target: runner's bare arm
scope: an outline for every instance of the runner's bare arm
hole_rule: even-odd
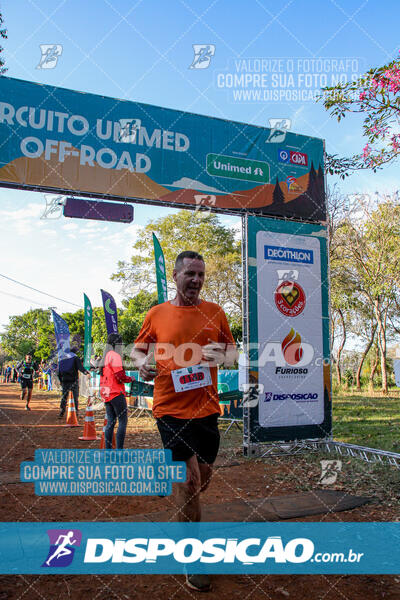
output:
[[[209,343],[202,347],[202,356],[203,360],[207,362],[212,363],[212,365],[219,365],[223,364],[226,366],[233,366],[238,359],[238,354],[237,349],[235,344],[225,344],[216,342],[209,339]]]
[[[154,352],[151,352],[147,355],[145,351],[141,350],[136,346],[132,351],[131,356],[134,366],[139,370],[139,374],[141,378],[145,381],[153,380],[157,376],[157,371],[155,365],[154,356]]]

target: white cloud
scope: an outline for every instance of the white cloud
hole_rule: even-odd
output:
[[[62,224],[62,229],[66,230],[67,231],[77,230],[79,227],[76,223],[70,222],[63,225]]]

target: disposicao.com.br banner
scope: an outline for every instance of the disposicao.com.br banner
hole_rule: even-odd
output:
[[[112,523],[108,522],[42,523],[29,523],[13,522],[1,524],[0,547],[0,573],[6,574],[179,574],[188,569],[191,573],[228,574],[395,574],[399,572],[400,556],[400,523],[159,523]]]

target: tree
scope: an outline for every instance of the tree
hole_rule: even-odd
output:
[[[175,214],[152,221],[147,225],[133,246],[134,253],[129,261],[119,261],[117,272],[112,275],[112,279],[122,282],[124,295],[131,296],[142,290],[153,292],[156,287],[152,233],[156,233],[164,252],[169,291],[173,292],[172,272],[176,256],[184,250],[193,250],[200,253],[206,261],[206,279],[203,290],[204,298],[219,303],[229,313],[233,314],[241,310],[241,257],[240,242],[235,241],[235,231],[222,225],[217,215],[199,213],[183,210]]]
[[[5,332],[2,336],[2,346],[5,351],[15,359],[22,359],[26,353],[31,352],[37,360],[47,360],[54,350],[55,346],[55,341],[53,325],[50,320],[50,311],[41,309],[33,309],[22,315],[12,316],[9,324]]]
[[[6,28],[1,28],[4,22],[1,12],[0,14],[0,38],[5,39],[7,39],[7,32]],[[6,64],[0,55],[0,75],[3,75],[7,70],[4,65]],[[0,44],[0,54],[2,53],[3,49],[3,48]]]
[[[70,334],[70,347],[76,347],[79,351],[83,351],[84,333],[84,313],[83,309],[79,309],[73,313],[63,313],[61,316],[66,322],[69,328]]]
[[[400,234],[400,205],[385,202],[377,206],[371,211],[366,210],[355,219],[349,221],[341,228],[340,233],[344,238],[344,242],[341,246],[341,256],[343,272],[353,291],[358,297],[362,297],[372,312],[377,325],[377,340],[380,356],[382,380],[382,391],[387,392],[388,387],[386,354],[387,350],[388,318],[394,302],[400,281],[400,246],[398,242]]]
[[[358,113],[364,116],[363,133],[367,140],[362,152],[347,158],[331,155],[327,156],[327,169],[332,174],[338,174],[343,178],[353,171],[360,169],[371,169],[375,172],[377,168],[398,158],[400,151],[400,134],[398,130],[400,119],[400,59],[396,59],[381,67],[371,69],[356,81],[324,88],[323,93],[319,98],[323,103],[326,110],[330,110],[332,115],[340,121],[349,113]]]

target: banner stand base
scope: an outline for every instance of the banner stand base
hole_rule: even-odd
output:
[[[330,453],[335,452],[343,456],[349,456],[363,460],[369,463],[379,463],[393,466],[400,469],[400,454],[383,450],[335,441],[331,438],[317,440],[313,439],[305,440],[296,440],[288,442],[267,442],[245,445],[243,449],[244,455],[248,457],[269,457],[276,458],[280,456],[293,456],[306,451],[316,452],[321,451],[325,451]]]

